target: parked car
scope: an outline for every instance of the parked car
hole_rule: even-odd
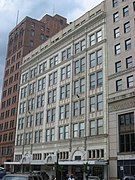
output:
[[[6,170],[2,167],[0,167],[0,180],[6,175]]]
[[[97,176],[88,176],[88,180],[99,180],[101,179]]]
[[[43,179],[40,175],[32,174],[7,174],[9,175],[5,175],[2,180],[43,180]]]
[[[135,180],[135,176],[124,176],[123,180]]]

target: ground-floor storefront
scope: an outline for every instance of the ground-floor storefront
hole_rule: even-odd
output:
[[[67,180],[69,175],[71,175],[72,174],[75,179],[80,180],[86,180],[88,176],[92,175],[93,176],[98,176],[101,180],[105,179],[106,180],[108,179],[108,165],[107,161],[102,161],[98,160],[100,161],[61,161],[53,163],[48,163],[41,161],[43,162],[38,161],[38,162],[31,161],[31,163],[14,162],[10,164],[12,170],[12,171],[17,172],[27,172],[40,171],[44,171],[49,175],[50,179],[53,175],[59,177],[59,180]],[[9,165],[7,162],[5,165],[5,166]]]
[[[131,159],[133,160],[118,160],[117,162],[117,166],[118,178],[121,179],[126,175],[135,175],[135,159]]]

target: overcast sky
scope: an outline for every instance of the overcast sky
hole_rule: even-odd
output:
[[[20,22],[25,16],[29,16],[36,19],[39,19],[46,14],[55,15],[55,14],[59,14],[67,18],[68,22],[73,21],[91,9],[98,4],[104,0],[0,0],[0,18],[1,16],[0,25],[0,95],[1,97],[1,93],[3,81],[3,74],[5,65],[6,51],[8,36],[9,32],[14,28],[16,23],[17,15],[18,10],[19,10],[19,14],[18,21]]]

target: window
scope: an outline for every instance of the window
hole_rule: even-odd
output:
[[[118,0],[112,0],[112,3],[113,7],[117,7],[118,5]]]
[[[46,61],[44,62],[43,63],[39,65],[39,73],[42,73],[46,71],[47,67],[47,62]]]
[[[30,98],[32,99],[28,100],[28,112],[35,109],[35,99],[34,98]]]
[[[97,109],[98,111],[103,110],[103,94],[99,94],[98,96],[97,94]]]
[[[97,72],[97,87],[101,87],[103,83],[103,75],[102,71],[98,71],[100,72]]]
[[[37,72],[37,68],[36,67],[30,70],[30,78],[34,78],[36,76]]]
[[[96,135],[96,125],[95,120],[91,120],[90,123],[90,134],[91,136]]]
[[[103,119],[98,119],[97,122],[97,134],[103,134]]]
[[[131,38],[130,38],[126,40],[125,41],[125,50],[130,50],[131,48]]]
[[[96,42],[100,42],[102,39],[102,31],[101,30],[97,32],[96,33]]]
[[[36,83],[35,82],[31,84],[30,83],[28,88],[30,89],[28,89],[29,93],[29,95],[35,93],[36,89]]]
[[[97,43],[101,41],[102,39],[102,30],[100,30],[94,33],[95,34],[90,35],[89,40],[90,38],[90,46],[92,46]]]
[[[86,42],[84,38],[80,43],[81,49],[82,52],[86,47]]]
[[[95,112],[96,108],[96,100],[95,96],[91,96],[93,97],[90,97],[90,112]]]
[[[42,130],[37,130],[39,131],[35,131],[35,141],[33,142],[37,143],[41,143],[42,141]]]
[[[60,87],[60,99],[63,99],[71,97],[70,96],[70,84],[66,84],[66,85]]]
[[[125,23],[124,26],[124,33],[126,33],[130,32],[131,28],[130,26],[130,22],[129,21]]]
[[[133,61],[132,56],[128,57],[126,59],[126,68],[134,67],[133,66]]]
[[[60,120],[64,119],[69,118],[69,104],[65,104],[67,105],[63,105],[59,107],[59,118]]]
[[[70,138],[69,137],[69,126],[67,125],[65,126],[63,126],[59,127],[59,139],[61,140]]]
[[[24,124],[25,118],[23,117],[24,118],[19,118],[18,121],[18,129],[23,129],[24,128]]]
[[[133,9],[135,12],[135,0],[133,3]]]
[[[54,122],[55,121],[55,117],[56,109],[54,108],[47,110],[47,123]]]
[[[41,112],[36,113],[35,126],[42,125],[43,124],[43,120],[44,116],[43,111]]]
[[[122,90],[122,79],[120,79],[116,81],[116,91],[118,91]]]
[[[115,46],[115,55],[117,55],[121,53],[121,50],[120,43],[116,45]]]
[[[34,45],[34,43],[31,39],[30,43],[30,47],[33,47]]]
[[[75,54],[77,54],[80,50],[80,43],[79,42],[75,44]]]
[[[29,132],[25,134],[25,145],[30,145],[28,144],[32,143],[32,132]]]
[[[19,114],[21,114],[25,112],[26,110],[26,102],[22,102],[21,104],[20,102]]]
[[[46,132],[46,142],[54,141],[55,139],[55,132],[54,128],[50,128],[52,129],[47,129]]]
[[[114,28],[114,38],[118,38],[120,35],[120,30],[118,26],[115,30]]]
[[[28,79],[28,72],[22,75],[22,83],[25,83]]]
[[[84,122],[79,123],[73,124],[73,138],[80,137],[84,137]]]
[[[75,61],[75,74],[81,73],[85,71],[85,57],[84,57],[79,60]]]
[[[53,90],[48,92],[48,104],[55,103],[56,101],[56,89]]]
[[[23,145],[23,134],[19,134],[18,136],[17,134],[17,146]]]
[[[121,61],[119,61],[115,63],[115,71],[116,73],[121,71]]]
[[[27,115],[26,122],[26,127],[32,127],[34,120],[34,116],[32,115],[28,116]]]
[[[49,86],[53,85],[57,83],[57,71],[54,72],[49,75]]]
[[[35,35],[35,31],[32,29],[31,28],[30,35],[33,36]]]
[[[117,12],[113,14],[113,22],[117,22],[119,20],[119,16],[118,12]]]
[[[133,75],[129,76],[127,78],[127,88],[133,87],[134,86]]]
[[[89,58],[90,62],[90,68],[94,67],[98,65],[102,64],[103,57],[102,54],[102,49],[99,50],[90,54]]]
[[[45,89],[46,83],[46,78],[45,77],[38,80],[38,91]]]
[[[100,71],[99,72],[91,74],[90,74],[89,78],[90,82],[90,90],[93,89],[100,87],[103,85],[103,73],[104,72]]]
[[[95,89],[96,85],[96,77],[95,73],[93,74],[91,74],[90,77],[90,89]]]
[[[135,139],[134,124],[134,114],[133,112],[129,112],[131,113],[122,114],[118,116],[119,130],[119,151],[122,152],[131,152],[135,151]]]
[[[68,66],[61,68],[61,80],[66,80],[64,79],[70,78],[71,68],[71,66],[69,64]]]
[[[76,116],[83,115],[85,111],[85,100],[83,100],[85,99],[74,102],[73,107],[73,116]]]
[[[81,79],[74,81],[74,95],[81,94],[79,93],[84,93],[85,91],[85,78],[81,78]]]
[[[123,8],[123,17],[124,17],[129,15],[129,11],[128,6],[127,6]]]
[[[58,55],[55,55],[54,57],[50,59],[50,68],[51,68],[58,64]]]
[[[37,96],[37,108],[43,107],[44,105],[44,94]]]

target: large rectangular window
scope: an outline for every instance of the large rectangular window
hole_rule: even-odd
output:
[[[103,49],[100,49],[94,52],[89,55],[89,62],[90,68],[92,68],[98,65],[102,64],[103,59],[102,50]]]
[[[134,113],[132,112],[130,113],[122,114],[118,116],[119,128],[119,151],[122,152],[131,152],[135,151],[135,139],[134,124]]]

